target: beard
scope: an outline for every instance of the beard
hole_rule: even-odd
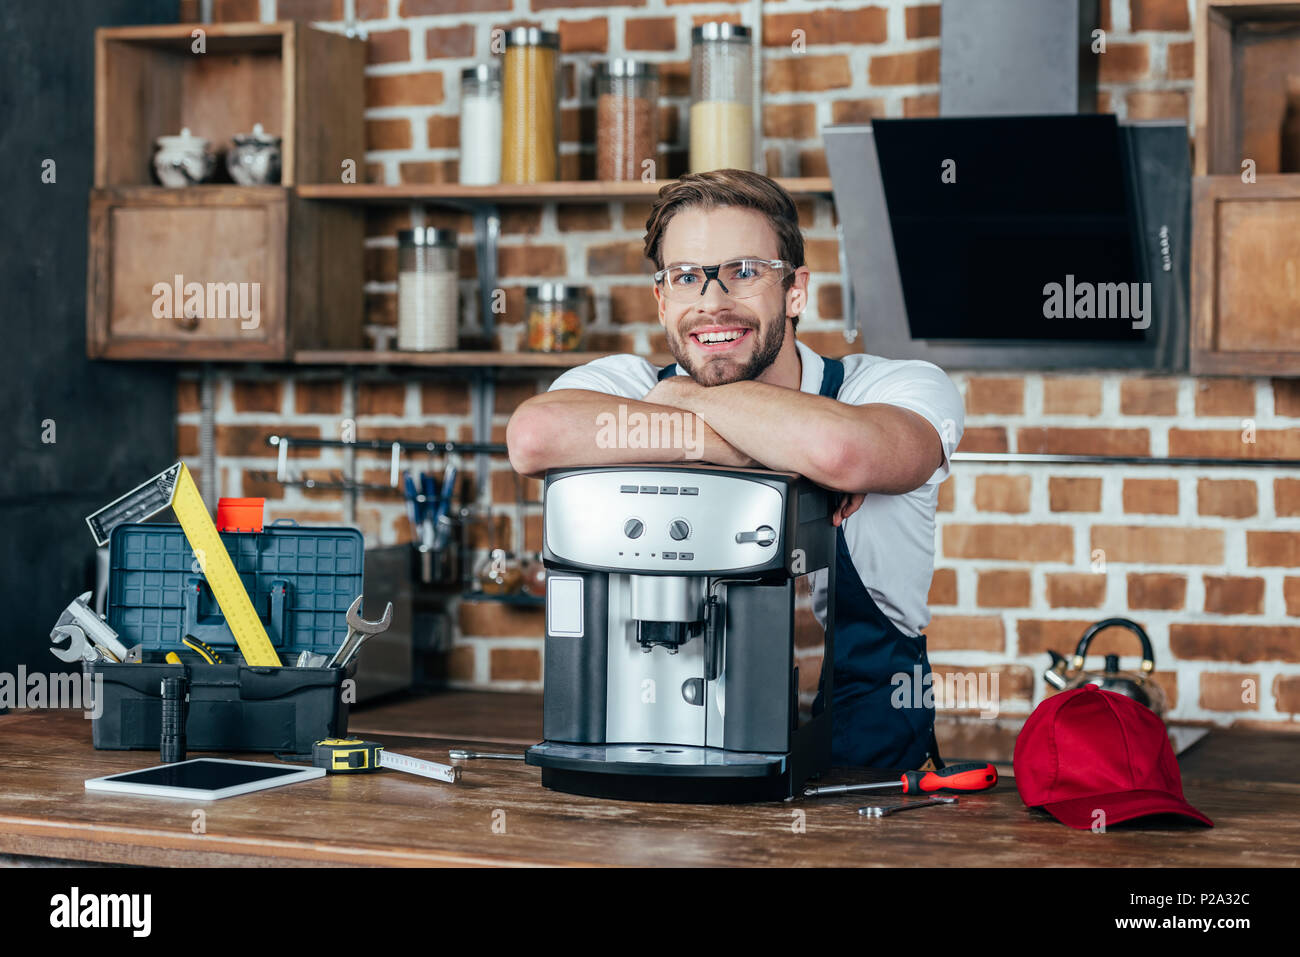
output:
[[[767,325],[766,333],[761,322],[729,313],[719,317],[710,324],[741,326],[753,330],[755,341],[749,360],[743,363],[729,356],[707,357],[698,366],[690,357],[688,344],[674,332],[667,333],[668,347],[680,368],[702,385],[711,386],[755,379],[774,363],[783,345],[786,318],[783,309]]]

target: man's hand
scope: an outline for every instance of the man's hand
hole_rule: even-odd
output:
[[[693,377],[686,375],[677,375],[660,380],[641,401],[669,406],[676,408],[685,408],[686,395],[694,395],[705,387],[700,385]]]
[[[699,461],[736,468],[763,468],[762,464],[729,443],[708,426],[703,417],[687,408],[688,401],[699,396],[705,388],[691,377],[684,374],[661,379],[641,401],[681,409],[683,415],[694,417],[694,434],[703,436]]]
[[[860,508],[866,498],[866,493],[846,493],[841,493],[841,498],[838,505],[832,515],[832,524],[838,526]]]

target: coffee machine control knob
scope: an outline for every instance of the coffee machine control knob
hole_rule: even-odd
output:
[[[689,536],[691,529],[689,523],[683,519],[679,519],[671,522],[669,526],[669,534],[672,539],[678,541],[684,540]]]
[[[644,533],[644,524],[640,519],[634,518],[629,518],[624,525],[624,532],[627,537],[631,539],[639,538]]]

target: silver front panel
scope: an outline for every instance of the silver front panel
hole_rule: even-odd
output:
[[[700,576],[687,577],[635,575],[630,577],[631,587],[631,616],[635,619],[645,621],[676,622],[693,622],[702,621],[704,616],[704,592],[707,579]]]
[[[636,638],[636,621],[631,612],[631,576],[615,574],[608,578],[608,606],[607,711],[606,740],[610,743],[663,743],[705,746],[706,708],[688,703],[682,696],[682,684],[689,679],[704,675],[703,637],[693,638],[684,643],[675,655],[663,647],[654,647],[648,652],[643,651]]]
[[[687,575],[702,572],[714,575],[763,563],[784,547],[782,494],[774,487],[741,477],[695,472],[627,469],[567,475],[551,483],[546,492],[544,535],[550,552],[559,560],[614,571],[657,571]],[[734,541],[738,533],[756,531],[761,525],[775,530],[776,540],[770,545]],[[683,540],[670,537],[670,524],[684,519],[690,532]],[[644,529],[637,538],[629,538],[624,529],[630,519],[637,519]],[[681,495],[682,487],[697,488],[697,495]],[[623,485],[637,485],[637,493],[619,491]],[[639,491],[641,487],[655,487],[654,495]],[[662,493],[662,488],[678,488],[677,493]]]

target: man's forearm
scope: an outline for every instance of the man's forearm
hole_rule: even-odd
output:
[[[916,414],[891,406],[859,406],[747,379],[707,388],[686,386],[673,395],[683,409],[697,413],[728,443],[772,469],[798,472],[827,488],[851,492],[882,492],[894,494],[915,489],[942,462],[941,449],[933,429]]]
[[[512,466],[523,475],[538,476],[551,468],[630,463],[670,463],[700,461],[730,465],[755,464],[725,441],[702,417],[678,408],[579,389],[562,389],[529,398],[517,408],[507,427],[507,443]]]

